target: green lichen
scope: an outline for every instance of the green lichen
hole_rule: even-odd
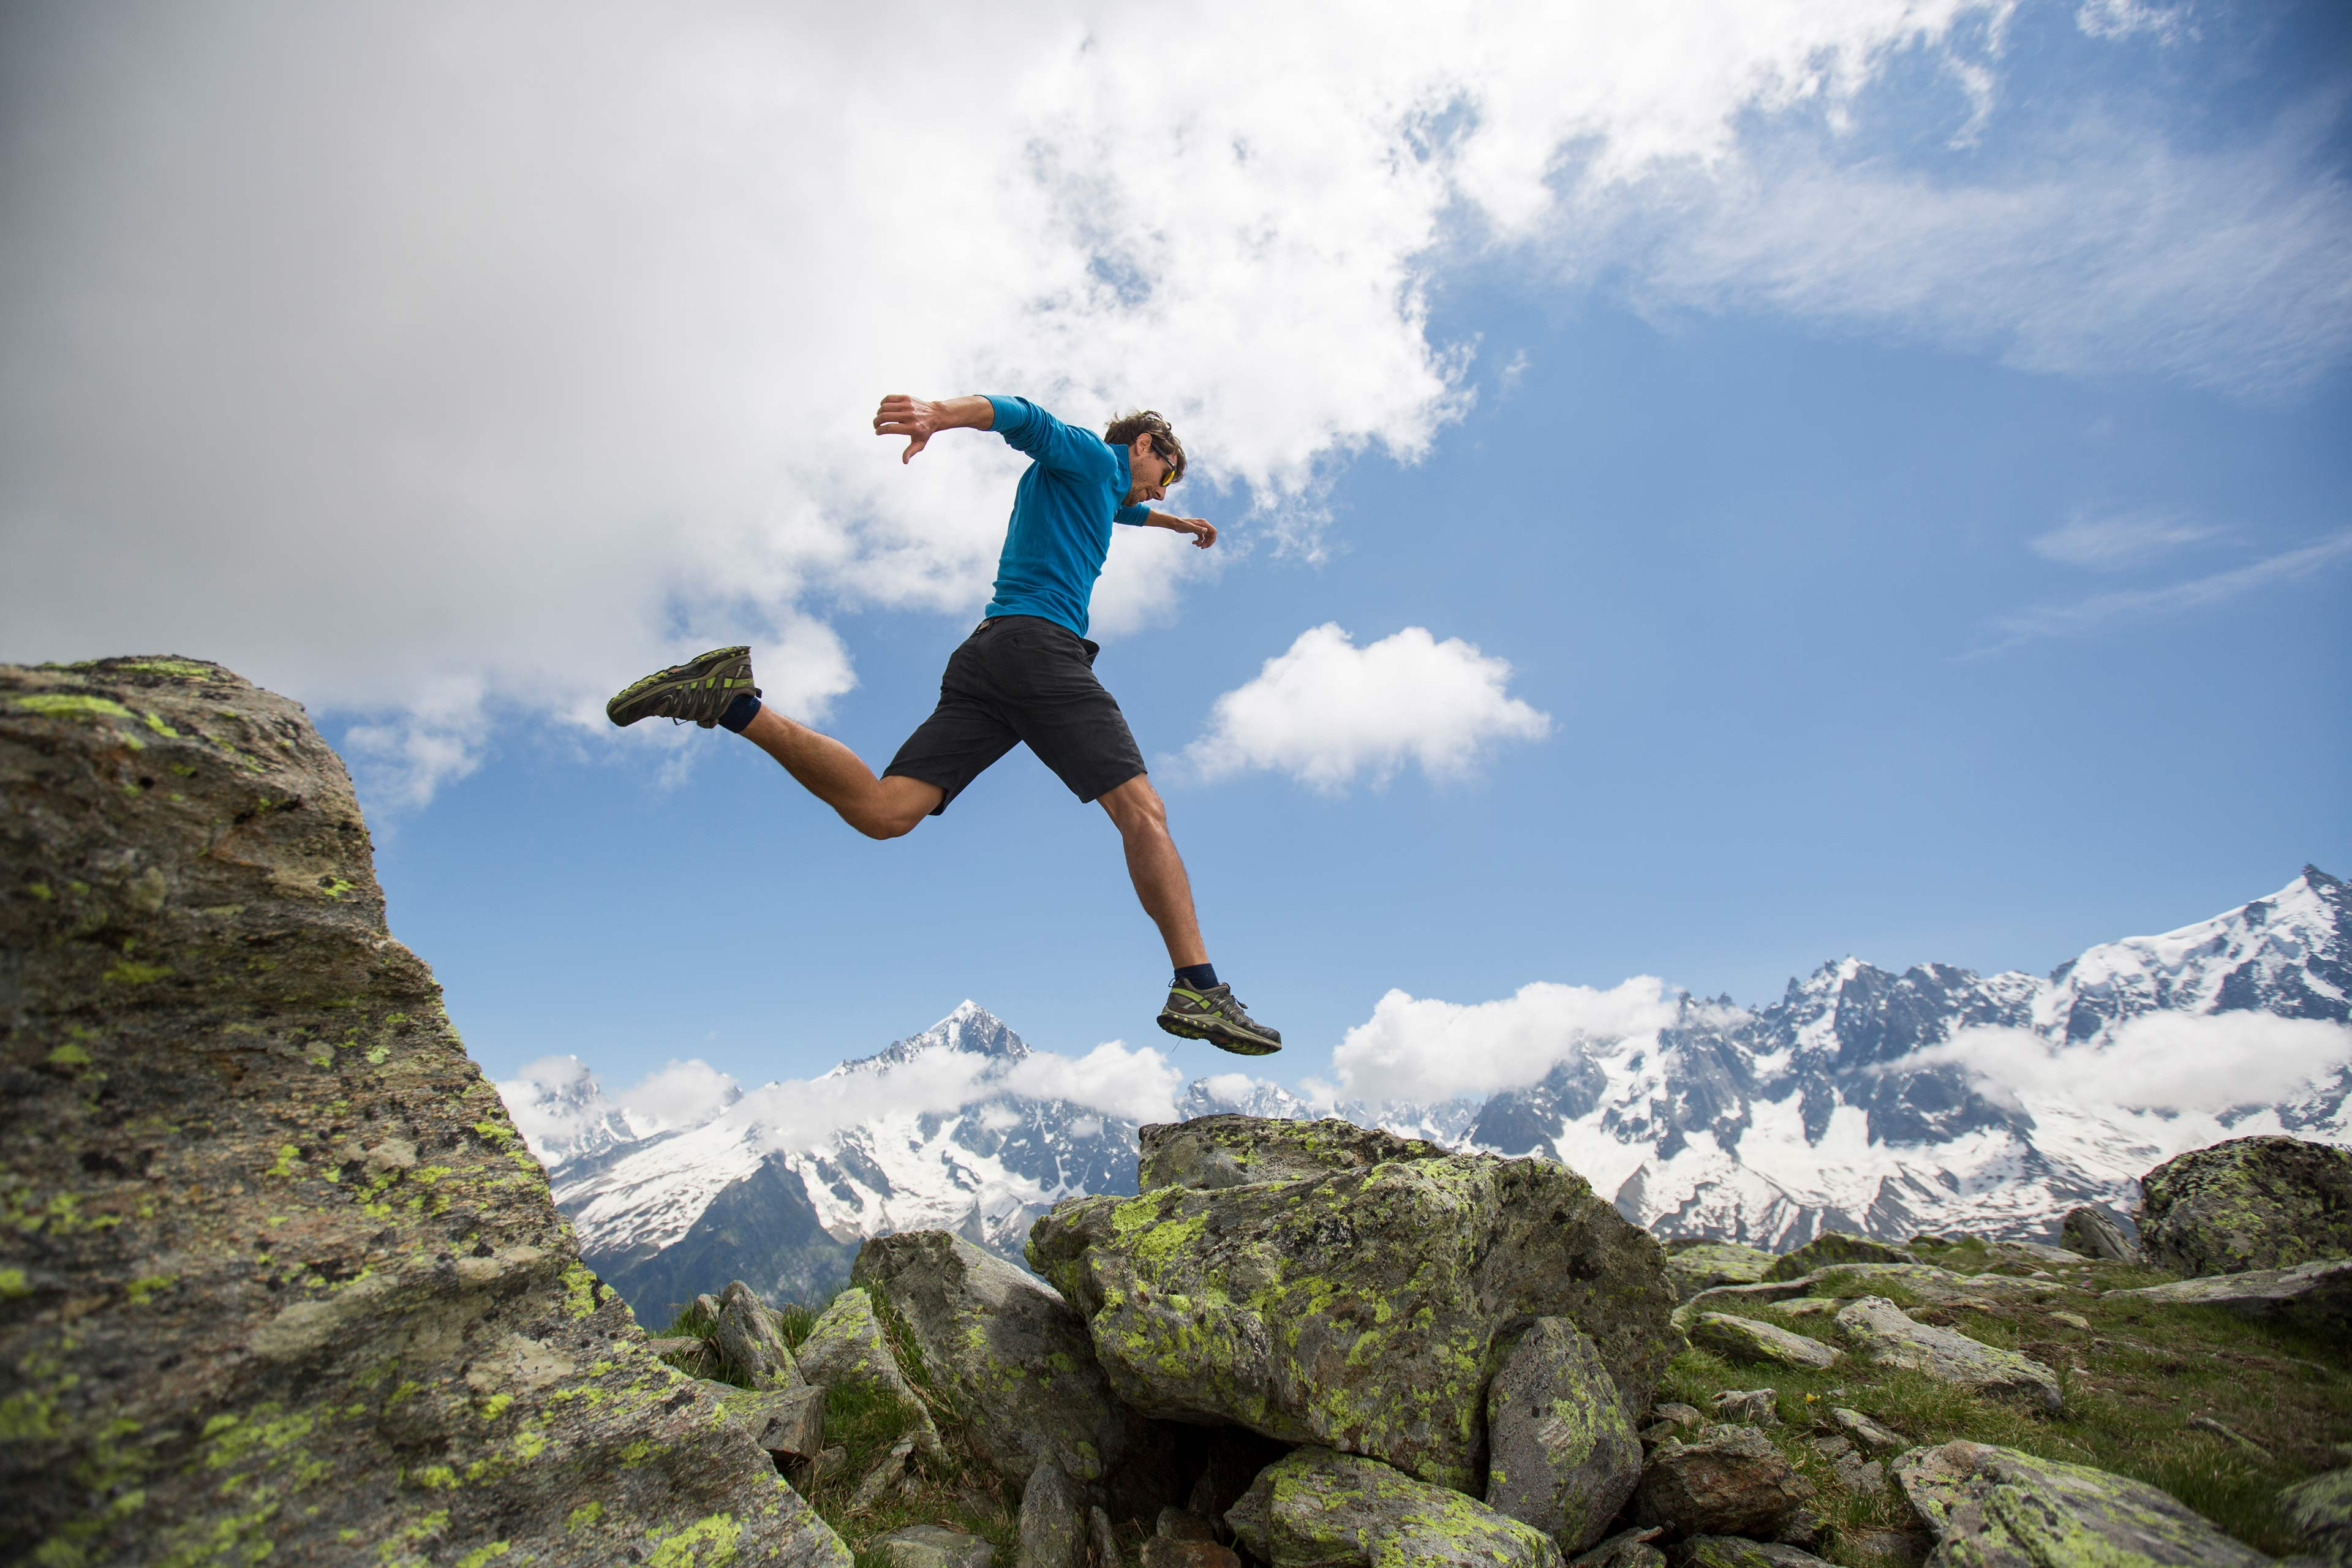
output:
[[[159,674],[189,680],[207,680],[216,672],[207,666],[186,660],[171,658],[120,661],[114,668],[121,670]]]
[[[46,902],[53,900],[54,892],[48,884],[43,881],[35,881],[26,884],[26,892],[37,900]]]
[[[175,739],[179,737],[179,732],[172,727],[158,715],[151,711],[143,714],[143,722],[152,731],[163,737]]]
[[[565,1527],[568,1531],[575,1531],[596,1522],[602,1516],[604,1508],[600,1500],[593,1500],[572,1510],[567,1517]]]
[[[15,697],[13,700],[16,706],[45,717],[58,718],[79,716],[132,718],[131,711],[121,703],[106,698],[68,693],[35,693]]]
[[[506,1556],[511,1549],[509,1542],[502,1540],[488,1543],[467,1553],[458,1561],[457,1568],[481,1568],[494,1559]]]
[[[143,1306],[156,1295],[176,1284],[178,1280],[177,1275],[163,1274],[145,1277],[131,1280],[126,1287],[129,1303],[133,1306]]]
[[[31,1291],[25,1271],[19,1267],[0,1268],[0,1300],[17,1299],[29,1295]]]
[[[165,977],[172,972],[166,967],[125,960],[115,964],[106,971],[103,977],[108,982],[132,985],[146,984]]]
[[[576,1263],[567,1268],[562,1279],[566,1291],[566,1312],[573,1320],[583,1320],[592,1315],[596,1310],[595,1289],[597,1281],[593,1273],[583,1265]]]
[[[724,1512],[709,1515],[666,1537],[656,1531],[649,1539],[656,1544],[646,1559],[649,1568],[686,1568],[697,1564],[709,1568],[734,1561],[741,1540],[741,1527],[732,1516]]]
[[[55,1066],[81,1066],[89,1064],[91,1058],[87,1049],[79,1044],[68,1043],[52,1049],[45,1058],[47,1064]]]

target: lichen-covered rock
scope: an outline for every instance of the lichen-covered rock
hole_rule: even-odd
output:
[[[1948,1305],[1972,1301],[2020,1303],[2043,1301],[2074,1289],[2063,1281],[1989,1274],[1963,1275],[1926,1263],[1833,1264],[1798,1278],[1708,1289],[1681,1304],[1675,1310],[1675,1322],[1686,1330],[1703,1312],[1718,1310],[1738,1313],[1744,1306],[1779,1304],[1822,1293],[1856,1288],[1899,1288],[1931,1305]]]
[[[1569,1568],[1666,1568],[1666,1554],[1653,1542],[1664,1532],[1657,1526],[1627,1530],[1607,1539],[1570,1560]]]
[[[1720,1390],[1712,1396],[1711,1404],[1718,1420],[1768,1428],[1780,1425],[1777,1390],[1769,1387],[1751,1390]]]
[[[1680,1543],[1667,1557],[1674,1568],[1824,1568],[1822,1560],[1796,1547],[1777,1542],[1755,1541],[1738,1537],[1710,1535],[1693,1537]]]
[[[902,1528],[875,1539],[866,1550],[889,1568],[992,1568],[995,1561],[995,1548],[982,1538],[936,1524],[923,1523]]]
[[[1692,1344],[1737,1362],[1758,1363],[1807,1370],[1824,1370],[1843,1359],[1843,1352],[1832,1346],[1760,1321],[1727,1313],[1711,1311],[1699,1313],[1687,1331]]]
[[[1909,1446],[1903,1437],[1861,1412],[1844,1407],[1832,1407],[1830,1413],[1832,1420],[1841,1433],[1863,1449],[1884,1455],[1897,1452]]]
[[[2095,1207],[2078,1206],[2068,1211],[2061,1225],[2061,1245],[2064,1249],[2083,1258],[2129,1263],[2138,1261],[2139,1250],[2110,1215]]]
[[[1563,1559],[1550,1537],[1456,1490],[1423,1482],[1374,1460],[1318,1447],[1301,1447],[1266,1469],[1226,1517],[1236,1537],[1257,1560],[1276,1568],[1387,1568],[1395,1564],[1429,1564],[1435,1568],[1560,1568]]]
[[[1009,1480],[1025,1481],[1038,1458],[1051,1456],[1074,1480],[1095,1483],[1147,1452],[1155,1440],[1140,1415],[1114,1399],[1082,1320],[1068,1304],[1013,1266],[949,1232],[921,1231],[874,1238],[860,1248],[852,1279],[898,1319],[931,1383],[950,1400],[981,1457]]]
[[[1155,1536],[1143,1542],[1140,1557],[1141,1568],[1242,1568],[1240,1557],[1230,1549],[1214,1542]],[[1115,1568],[1117,1558],[1109,1559],[1109,1568]]]
[[[1486,1418],[1490,1444],[1484,1500],[1495,1510],[1541,1530],[1568,1552],[1580,1552],[1601,1539],[1640,1478],[1643,1455],[1606,1369],[1590,1338],[1559,1319],[1540,1319],[1507,1352],[1488,1391]]]
[[[812,1326],[794,1357],[801,1373],[811,1384],[868,1392],[887,1401],[898,1410],[926,1458],[937,1458],[943,1451],[937,1426],[927,1405],[907,1378],[888,1346],[866,1290],[852,1286],[836,1296]]]
[[[1080,1498],[1059,1465],[1049,1456],[1036,1461],[1024,1488],[1017,1523],[1016,1568],[1086,1568],[1087,1526]]]
[[[1890,1264],[1918,1263],[1921,1259],[1904,1248],[1853,1233],[1827,1230],[1810,1242],[1779,1258],[1762,1276],[1767,1280],[1791,1280],[1832,1266],[1859,1263]]]
[[[824,1451],[824,1389],[805,1384],[791,1387],[748,1391],[727,1384],[707,1381],[701,1385],[717,1397],[727,1415],[751,1436],[760,1447],[773,1457],[812,1460]]]
[[[2234,1139],[2179,1155],[2142,1176],[2142,1201],[2136,1217],[2142,1249],[2150,1264],[2191,1277],[2284,1268],[2316,1260],[2352,1258],[2352,1149],[2274,1135]]]
[[[1976,1392],[2027,1397],[2055,1412],[2063,1405],[2062,1391],[2055,1373],[2046,1365],[2022,1354],[1984,1343],[1957,1331],[1916,1322],[1892,1302],[1881,1298],[1862,1298],[1841,1310],[1835,1320],[1855,1343],[1856,1352],[1865,1362],[1905,1368]]]
[[[742,1280],[729,1283],[719,1300],[719,1311],[713,1333],[722,1361],[755,1389],[802,1387],[805,1382],[767,1308]]]
[[[2191,1510],[2158,1488],[2098,1469],[2049,1460],[2005,1448],[1954,1441],[1934,1448],[1915,1449],[1895,1462],[1895,1481],[1939,1545],[1928,1562],[1941,1568],[2105,1568],[2120,1563],[2166,1568],[2267,1568],[2272,1560],[2223,1534]]]
[[[2352,1468],[2340,1468],[2315,1476],[2282,1490],[2277,1500],[2280,1514],[2296,1532],[2308,1553],[2337,1568],[2352,1568]]]
[[[1438,1145],[1335,1119],[1303,1122],[1222,1113],[1175,1123],[1148,1125],[1139,1130],[1139,1184],[1142,1192],[1171,1185],[1206,1190],[1265,1182],[1286,1182],[1394,1162],[1444,1158],[1450,1152]]]
[[[1699,1240],[1665,1243],[1665,1268],[1681,1299],[1686,1300],[1702,1290],[1727,1285],[1750,1284],[1762,1280],[1777,1260],[1773,1253],[1735,1243]]]
[[[1696,1442],[1664,1442],[1653,1453],[1634,1495],[1635,1518],[1643,1524],[1659,1526],[1675,1538],[1710,1535],[1772,1539],[1785,1534],[1813,1496],[1811,1485],[1793,1468],[1771,1440],[1751,1426],[1710,1427]]]
[[[2186,1279],[2156,1286],[2110,1291],[2107,1295],[2173,1306],[2207,1306],[2225,1308],[2244,1316],[2280,1319],[2326,1330],[2352,1326],[2352,1258],[2312,1261],[2283,1268],[2262,1269]]]
[[[625,1306],[583,1266],[541,1171],[447,1021],[430,970],[387,932],[367,834],[343,768],[296,705],[198,660],[135,658],[68,668],[0,668],[0,1186],[11,1241],[0,1284],[0,1363],[15,1373],[0,1459],[0,1559],[120,1564],[267,1560],[276,1564],[478,1560],[849,1563],[848,1553],[711,1396],[655,1357]]]
[[[1669,1322],[1674,1300],[1656,1244],[1568,1169],[1545,1161],[1435,1154],[1298,1178],[1205,1190],[1165,1186],[1134,1198],[1094,1197],[1060,1205],[1032,1229],[1028,1258],[1082,1313],[1117,1396],[1149,1415],[1205,1424],[1237,1424],[1287,1442],[1322,1445],[1381,1458],[1423,1479],[1467,1491],[1484,1479],[1484,1394],[1506,1334],[1535,1317],[1561,1317],[1594,1340],[1629,1414],[1645,1411],[1664,1363],[1680,1343]]]

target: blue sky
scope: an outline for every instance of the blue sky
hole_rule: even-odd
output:
[[[1390,989],[1471,1004],[1543,980],[1608,988],[1637,973],[1752,1004],[1834,956],[2045,971],[2093,942],[2183,924],[2352,858],[2352,27],[2338,6],[1854,5],[1790,37],[1735,6],[1717,60],[1641,77],[1642,25],[1559,20],[1556,71],[1511,65],[1506,40],[1444,35],[1426,76],[1388,79],[1306,36],[1262,39],[1309,115],[1339,103],[1370,131],[1286,165],[1282,74],[1208,68],[1275,20],[1204,22],[1199,70],[1139,76],[1115,17],[1072,11],[1023,37],[1004,121],[908,169],[868,124],[779,142],[808,106],[773,83],[825,49],[879,101],[964,92],[951,37],[912,63],[792,13],[705,14],[650,51],[606,16],[553,50],[552,87],[503,118],[480,106],[523,41],[451,14],[392,36],[234,12],[168,84],[140,62],[184,26],[159,8],[113,32],[15,22],[47,84],[9,115],[5,202],[49,238],[8,240],[7,548],[40,568],[0,593],[11,659],[156,649],[214,657],[306,700],[356,764],[396,933],[434,964],[467,1044],[492,1076],[567,1051],[615,1084],[690,1057],[747,1081],[802,1076],[924,1026],[969,995],[1049,1049],[1156,1046],[1203,1074],[1238,1064],[1152,1029],[1165,964],[1104,819],[1019,752],[904,841],[865,841],[730,736],[614,734],[593,717],[615,674],[742,636],[770,689],[877,764],[929,709],[941,663],[978,612],[1015,470],[986,436],[948,437],[908,469],[858,430],[881,393],[1029,392],[1076,422],[1140,401],[1175,415],[1201,475],[1171,500],[1227,530],[1206,561],[1117,543],[1100,662],[1166,794],[1220,973],[1292,1043],[1269,1077],[1328,1075],[1333,1047]],[[677,94],[748,108],[670,147],[641,186],[583,125],[618,80],[623,122]],[[386,132],[480,110],[492,171],[378,149]],[[133,100],[166,118],[177,92],[227,129],[192,150],[112,129]],[[379,58],[397,57],[354,95],[296,93],[295,59]],[[1371,668],[1405,682],[1470,679],[1474,700],[1425,706],[1348,684]],[[202,157],[227,185],[232,233],[166,194]],[[85,267],[126,233],[189,265]]]

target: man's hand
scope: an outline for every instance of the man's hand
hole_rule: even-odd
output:
[[[941,430],[954,428],[992,428],[993,406],[984,395],[965,396],[935,403],[895,393],[882,399],[872,425],[877,436],[908,437],[908,444],[902,454],[902,463],[908,462],[926,446],[930,437]]]
[[[1182,518],[1154,510],[1149,516],[1149,525],[1163,528],[1191,535],[1196,547],[1205,549],[1213,545],[1219,533],[1214,525],[1203,520]]]

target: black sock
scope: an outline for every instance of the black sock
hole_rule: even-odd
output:
[[[733,732],[740,734],[761,710],[761,704],[757,697],[748,691],[736,696],[717,721],[720,726]]]
[[[1197,991],[1204,991],[1216,985],[1218,982],[1213,963],[1203,963],[1198,964],[1176,968],[1172,984]]]

